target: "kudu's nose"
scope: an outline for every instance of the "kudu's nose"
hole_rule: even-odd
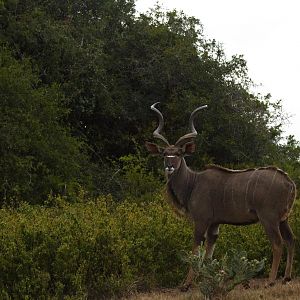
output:
[[[172,167],[166,167],[165,170],[167,174],[172,174],[174,172],[175,168],[171,166]]]
[[[166,170],[170,171],[174,171],[174,167],[172,166],[168,166],[167,165]]]
[[[169,174],[173,173],[175,169],[172,164],[166,164],[165,171]]]

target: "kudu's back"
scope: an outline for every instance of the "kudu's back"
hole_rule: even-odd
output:
[[[197,219],[197,215],[203,215],[204,209],[216,223],[237,224],[249,224],[257,222],[259,219],[263,219],[283,221],[287,218],[296,196],[296,188],[294,182],[281,170],[274,167],[268,167],[244,170],[232,170],[213,165],[207,167],[204,171],[199,173],[197,180],[199,182],[196,186],[191,198],[191,210],[194,219]]]

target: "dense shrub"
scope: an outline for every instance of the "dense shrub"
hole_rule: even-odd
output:
[[[111,197],[102,197],[91,201],[87,200],[73,204],[65,204],[61,198],[55,198],[56,206],[49,208],[24,204],[16,210],[10,209],[0,209],[0,299],[35,299],[39,298],[56,299],[68,296],[71,299],[100,299],[119,295],[134,290],[143,290],[155,287],[169,287],[178,285],[184,278],[188,266],[182,259],[182,252],[190,251],[192,242],[192,228],[185,220],[177,217],[159,194],[152,195],[153,201],[136,203],[130,199],[116,205]],[[271,248],[259,225],[241,227],[223,226],[216,249],[215,257],[219,257],[233,247],[247,250],[249,259],[261,259],[267,256],[267,264],[271,262]],[[296,235],[299,236],[300,207],[298,202],[294,208],[291,222]],[[299,251],[296,251],[296,261],[293,274],[300,275],[299,258]]]
[[[179,253],[181,249],[187,250],[190,242],[190,230],[184,220],[176,220],[158,196],[155,202],[139,206],[133,203],[125,202],[117,207],[109,197],[100,198],[92,202],[71,204],[63,204],[59,207],[46,208],[37,206],[22,205],[18,210],[2,209],[0,213],[0,299],[29,297],[29,299],[44,298],[59,298],[63,295],[74,298],[85,298],[96,299],[120,294],[130,289],[176,285],[185,271]]]
[[[190,250],[191,242],[191,227],[182,219],[175,218],[173,213],[165,203],[158,201],[147,204],[139,205],[124,203],[117,208],[116,215],[123,230],[123,237],[129,244],[129,256],[132,268],[135,274],[138,274],[138,286],[141,288],[147,288],[155,286],[173,286],[179,283],[179,280],[183,278],[187,268],[181,259],[181,251],[185,251]]]
[[[115,177],[115,180],[118,181],[120,188],[120,194],[115,196],[121,196],[122,200],[124,198],[133,200],[136,202],[148,201],[152,201],[153,193],[161,190],[163,185],[162,180],[156,175],[151,167],[152,163],[151,156],[145,157],[140,153],[140,149],[138,147],[136,148],[137,154],[135,155],[130,154],[122,157],[117,161],[115,163],[115,167],[117,167],[119,171]]]
[[[0,283],[1,299],[9,296],[15,299],[27,297],[35,299],[43,297],[61,297],[61,295],[99,297],[105,294],[122,291],[132,282],[132,275],[130,270],[126,247],[124,240],[120,239],[120,228],[116,220],[111,216],[105,199],[99,199],[98,203],[90,203],[54,208],[31,207],[27,205],[22,206],[18,211],[2,210],[1,215],[0,270],[1,276]]]

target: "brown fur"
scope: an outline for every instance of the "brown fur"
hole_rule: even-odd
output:
[[[296,194],[296,185],[285,172],[273,166],[264,167],[241,170],[233,170],[215,165],[209,165],[201,172],[194,172],[187,167],[184,156],[193,154],[195,150],[193,139],[198,135],[193,123],[195,115],[207,105],[196,108],[191,114],[189,122],[190,132],[179,138],[175,145],[170,145],[166,138],[161,135],[164,123],[162,113],[156,108],[157,102],[150,107],[156,113],[159,119],[159,125],[153,133],[154,137],[158,138],[168,145],[164,148],[152,143],[146,142],[147,149],[154,155],[163,155],[167,181],[166,191],[169,201],[179,214],[186,214],[195,224],[193,253],[197,251],[198,246],[206,239],[206,256],[211,258],[217,238],[220,224],[244,225],[259,222],[261,223],[272,245],[273,257],[272,266],[269,277],[270,284],[274,284],[281,257],[283,242],[287,245],[287,261],[284,278],[285,283],[290,280],[294,253],[294,239],[292,231],[288,223],[288,219]],[[188,287],[193,279],[194,273],[191,267],[184,286]]]

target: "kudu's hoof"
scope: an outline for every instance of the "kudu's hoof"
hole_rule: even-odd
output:
[[[287,284],[291,281],[291,277],[286,277],[282,280],[282,284]]]
[[[275,285],[275,281],[270,281],[265,284],[265,288],[273,287]]]
[[[186,292],[191,288],[191,284],[185,284],[181,286],[180,285],[179,290],[182,292]]]
[[[250,289],[250,281],[248,280],[244,282],[243,281],[242,285],[244,289]]]

